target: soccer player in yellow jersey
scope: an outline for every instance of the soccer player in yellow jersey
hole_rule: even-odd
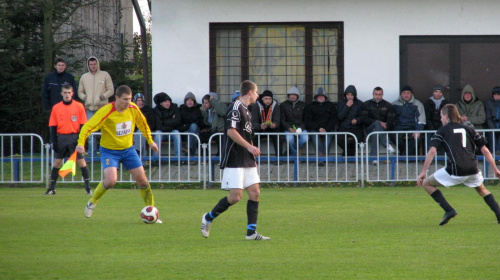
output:
[[[139,187],[146,206],[154,206],[154,199],[150,185],[139,157],[133,146],[133,133],[136,125],[144,136],[153,151],[158,153],[158,147],[153,140],[149,127],[145,118],[136,104],[131,103],[132,97],[132,90],[127,86],[123,85],[118,87],[115,93],[115,101],[106,105],[99,109],[93,117],[83,126],[79,135],[78,144],[76,148],[77,152],[81,153],[85,153],[84,143],[91,133],[100,129],[102,134],[100,151],[104,175],[104,180],[98,184],[92,197],[86,205],[84,213],[87,218],[90,218],[98,201],[106,192],[114,186],[117,180],[117,171],[120,161],[125,168],[129,170]],[[158,219],[156,223],[163,223]]]

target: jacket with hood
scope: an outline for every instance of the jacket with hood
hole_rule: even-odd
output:
[[[486,116],[485,109],[483,104],[476,96],[473,88],[468,83],[463,89],[461,95],[460,101],[456,105],[459,112],[462,116],[467,116],[467,121],[471,123],[476,129],[480,129],[485,128],[484,125],[486,120]],[[464,94],[469,91],[472,95],[472,99],[468,104],[464,100]]]
[[[405,101],[401,96],[395,101],[392,104],[395,115],[395,125],[394,130],[401,130],[405,131],[410,130],[423,130],[425,126],[426,122],[425,110],[423,104],[419,100],[415,99],[413,94],[409,101]]]
[[[317,132],[320,128],[324,128],[328,132],[334,132],[337,121],[337,111],[334,104],[330,101],[329,101],[328,97],[321,87],[316,90],[313,102],[312,102],[306,106],[304,116],[305,114],[305,119],[306,127],[309,132]],[[325,102],[318,102],[316,98],[320,95],[325,96]]]
[[[424,107],[426,115],[426,129],[429,130],[436,130],[442,127],[441,116],[441,109],[447,104],[450,102],[443,97],[438,101],[435,100],[433,96],[431,96],[424,105]]]
[[[202,105],[197,103],[195,95],[191,92],[188,92],[184,98],[184,103],[179,108],[181,118],[181,122],[177,129],[181,132],[187,131],[192,123],[196,123],[199,128],[201,129],[204,127],[203,118],[200,108]],[[186,104],[187,99],[193,99],[195,104],[191,107],[188,107]]]
[[[300,90],[294,86],[288,90],[287,97],[291,94],[296,94],[298,97],[297,101],[293,102],[288,99],[282,103],[280,105],[281,116],[280,117],[281,126],[284,131],[289,131],[290,128],[296,127],[296,129],[301,128],[302,130],[306,130],[306,126],[304,120],[304,112],[306,105],[303,101],[300,100]]]
[[[172,104],[172,100],[168,94],[162,92],[155,95],[153,99],[156,105],[154,109],[160,116],[161,123],[160,130],[163,132],[170,132],[176,129],[176,127],[180,125],[181,121],[181,116],[177,104],[173,103]],[[166,100],[170,100],[171,104],[169,109],[165,108],[160,104]]]
[[[45,110],[51,110],[53,106],[63,100],[61,92],[62,85],[67,83],[72,85],[74,94],[73,95],[73,99],[75,99],[76,88],[76,84],[74,78],[72,74],[66,71],[59,73],[55,70],[46,75],[43,82],[42,91],[42,103]]]
[[[83,101],[86,109],[92,111],[96,111],[108,103],[108,98],[114,95],[114,88],[113,83],[111,77],[108,72],[100,70],[100,66],[99,61],[96,57],[90,57],[87,60],[87,67],[89,70],[88,72],[82,75],[79,81],[78,93],[78,97]],[[97,69],[95,73],[91,73],[90,70],[88,67],[90,59],[96,59],[97,63]]]
[[[201,108],[201,112],[203,116],[203,119],[205,126],[210,126],[210,133],[224,132],[225,121],[225,117],[227,112],[227,105],[219,101],[217,93],[212,92],[208,94],[214,97],[210,100],[211,108],[207,109],[204,107]],[[211,123],[208,121],[211,114],[212,119]]]
[[[340,100],[337,106],[339,126],[339,130],[349,130],[362,129],[362,124],[361,111],[363,106],[363,102],[357,99],[357,91],[354,85],[349,85],[344,92],[344,99]],[[346,94],[350,92],[354,95],[353,105],[348,108],[347,103]],[[356,125],[352,125],[352,119],[356,119]]]
[[[361,112],[361,116],[363,124],[367,127],[376,121],[381,121],[386,123],[388,132],[394,128],[394,112],[391,103],[383,99],[378,102],[372,99],[364,102],[363,107]]]
[[[280,130],[280,122],[281,116],[280,107],[274,98],[270,106],[265,106],[262,100],[262,97],[259,97],[255,104],[251,107],[252,119],[252,125],[254,132],[262,132],[261,124],[267,121],[263,118],[263,113],[267,117],[271,111],[271,122],[276,125],[276,129],[267,128],[273,131]]]
[[[141,107],[141,111],[146,119],[151,132],[154,132],[160,130],[161,126],[161,122],[159,113],[155,111],[152,107],[146,104],[145,103],[142,109]],[[136,93],[133,98],[133,102],[135,103],[138,98],[142,98],[144,101],[144,95],[141,93]]]
[[[492,91],[492,96],[490,100],[486,103],[485,109],[486,113],[486,119],[487,127],[491,129],[499,129],[500,127],[500,101],[496,101],[493,96],[495,94],[496,94],[500,93],[500,87],[496,86],[497,87],[494,87]]]

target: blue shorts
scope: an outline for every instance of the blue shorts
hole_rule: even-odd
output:
[[[125,168],[129,170],[139,167],[143,165],[136,151],[133,146],[127,149],[121,150],[115,150],[107,149],[101,146],[100,149],[100,155],[102,163],[104,169],[108,167],[112,167],[119,168],[119,163],[122,163]]]

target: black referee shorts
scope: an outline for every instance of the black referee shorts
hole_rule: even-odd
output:
[[[55,147],[54,152],[54,158],[58,159],[62,159],[71,156],[75,150],[76,147],[79,134],[58,134],[57,137],[57,147]],[[81,153],[77,153],[77,159],[82,159],[84,158],[82,154]]]

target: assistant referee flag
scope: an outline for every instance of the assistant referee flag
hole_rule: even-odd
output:
[[[76,174],[76,163],[77,151],[75,151],[69,158],[61,168],[59,171],[59,175],[62,177],[64,177],[71,172],[73,176]]]

